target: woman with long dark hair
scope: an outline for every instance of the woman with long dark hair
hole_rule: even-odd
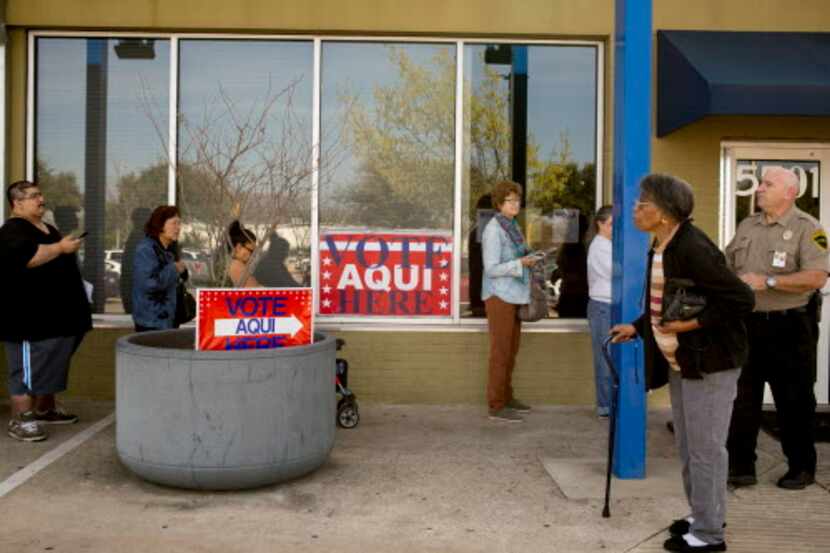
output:
[[[239,221],[235,220],[229,225],[227,246],[230,254],[230,259],[228,269],[228,275],[234,287],[250,288],[262,286],[252,274],[249,264],[256,249],[257,239],[252,231],[242,226]]]

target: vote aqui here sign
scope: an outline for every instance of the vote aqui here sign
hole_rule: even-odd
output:
[[[322,234],[319,249],[319,314],[324,315],[394,316],[405,317],[419,316],[436,317],[451,317],[452,293],[452,236],[445,232],[361,232],[333,230]]]
[[[253,288],[249,289],[197,289],[196,350],[221,350],[264,349],[311,344],[313,339],[312,288]]]

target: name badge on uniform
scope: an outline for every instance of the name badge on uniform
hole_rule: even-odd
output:
[[[786,265],[787,251],[775,251],[773,257],[772,266],[778,268],[784,268]]]

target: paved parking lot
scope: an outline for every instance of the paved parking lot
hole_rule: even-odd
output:
[[[114,425],[107,422],[113,404],[83,402],[68,405],[83,416],[83,424],[57,428],[48,442],[25,445],[3,437],[0,449],[0,551],[6,552],[280,552],[594,552],[661,551],[670,520],[687,514],[682,498],[661,492],[666,478],[655,476],[640,483],[646,491],[614,497],[611,519],[601,519],[601,484],[596,497],[567,497],[568,482],[557,482],[545,469],[544,459],[572,460],[575,465],[603,458],[608,427],[587,408],[545,407],[536,409],[522,425],[509,425],[487,421],[484,408],[469,406],[399,406],[363,404],[361,424],[354,430],[339,430],[331,458],[318,472],[288,483],[245,492],[208,493],[168,489],[141,481],[118,463],[114,447]],[[761,485],[730,494],[729,552],[826,551],[830,538],[830,444],[820,444],[820,484],[798,493],[776,489],[773,481],[784,470],[778,444],[763,434],[761,441]],[[649,458],[655,467],[674,458],[672,439],[664,425],[669,413],[662,409],[649,415]],[[1,407],[0,416],[5,421],[8,407]]]

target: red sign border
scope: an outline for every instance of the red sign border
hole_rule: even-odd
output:
[[[316,297],[313,287],[294,287],[276,288],[272,287],[242,288],[196,288],[197,312],[195,320],[195,336],[194,351],[219,351],[217,350],[203,350],[199,349],[200,339],[200,310],[201,303],[200,301],[202,292],[213,292],[260,291],[276,291],[280,292],[287,291],[301,291],[305,290],[310,291],[312,308],[310,311],[310,327],[311,343],[305,345],[312,345],[316,342],[314,341],[315,333],[315,313],[313,308]],[[302,346],[285,346],[289,348]]]
[[[425,321],[454,321],[454,306],[457,302],[457,298],[451,302],[448,315],[415,315],[399,316],[352,314],[325,314],[320,312],[320,294],[314,294],[314,315],[318,315],[330,323],[365,322],[387,322],[398,323],[405,320],[425,322],[415,324],[430,324]],[[450,250],[451,257],[450,268],[451,278],[455,278],[454,269],[456,253],[454,246],[454,240],[452,231],[432,229],[428,230],[406,229],[383,229],[367,230],[351,227],[331,227],[320,231],[318,239],[317,261],[319,266],[320,257],[323,251],[319,246],[326,234],[384,234],[404,236],[409,235],[434,236],[447,239]],[[319,285],[319,267],[316,279],[317,284]]]

